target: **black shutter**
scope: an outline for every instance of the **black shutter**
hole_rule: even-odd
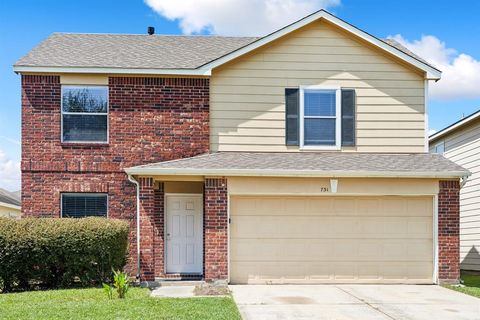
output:
[[[341,108],[342,112],[341,116],[342,140],[342,146],[354,146],[356,138],[355,135],[355,109],[356,101],[355,90],[351,89],[342,89],[341,94],[341,100],[342,104]]]
[[[290,145],[299,146],[299,88],[286,88],[285,91],[286,117],[286,145]]]

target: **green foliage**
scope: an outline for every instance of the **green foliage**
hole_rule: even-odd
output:
[[[113,285],[110,285],[103,283],[103,287],[105,291],[111,300],[113,297],[113,291],[115,290],[117,293],[119,299],[123,299],[126,297],[126,293],[127,293],[130,286],[130,280],[128,274],[124,272],[112,270],[113,272]]]
[[[102,284],[102,285],[105,292],[110,300],[113,299],[113,287],[105,283]]]
[[[119,220],[100,218],[66,219],[29,218],[20,220],[6,219],[0,219],[0,282],[2,291],[25,290],[40,288],[51,288],[98,285],[111,279],[111,269],[122,269],[125,264],[128,244],[128,223]]]
[[[114,279],[113,284],[117,292],[118,296],[118,298],[123,299],[124,299],[129,288],[129,279],[128,275],[124,272],[118,271],[113,271],[114,275]]]

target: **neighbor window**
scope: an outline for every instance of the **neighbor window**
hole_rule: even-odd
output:
[[[62,142],[104,143],[108,142],[108,88],[104,86],[62,86]]]
[[[444,141],[441,142],[435,145],[435,153],[442,154],[445,152],[445,145]]]
[[[340,129],[341,124],[340,111],[340,99],[341,89],[328,89],[316,87],[305,87],[300,89],[300,107],[301,117],[300,121],[301,125],[300,132],[301,140],[300,138],[301,147],[309,148],[328,149],[336,149],[340,148]]]
[[[107,217],[108,198],[107,194],[101,193],[63,193],[61,196],[61,216],[64,218],[71,218],[94,217]]]

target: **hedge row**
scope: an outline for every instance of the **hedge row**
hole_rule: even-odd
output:
[[[64,219],[30,218],[18,220],[0,218],[0,290],[4,292],[15,290],[24,290],[96,285],[110,280],[112,273],[112,268],[116,270],[123,268],[125,264],[128,244],[128,223],[119,220],[100,218]]]

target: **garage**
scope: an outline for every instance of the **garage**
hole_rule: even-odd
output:
[[[264,196],[262,195],[230,196],[230,282],[236,284],[353,283],[433,283],[434,256],[433,235],[433,198],[428,196]]]

